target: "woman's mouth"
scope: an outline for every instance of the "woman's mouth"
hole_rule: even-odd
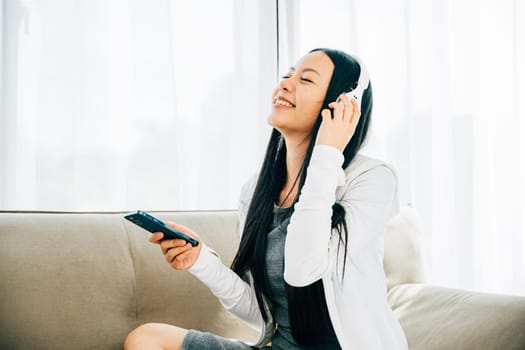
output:
[[[282,97],[276,96],[274,99],[273,104],[274,102],[274,106],[281,106],[290,108],[294,108],[295,106],[290,102]]]

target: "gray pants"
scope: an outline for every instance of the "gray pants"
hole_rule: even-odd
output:
[[[252,350],[256,348],[250,346],[242,342],[242,341],[224,338],[207,332],[203,332],[195,330],[189,330],[185,337],[183,341],[182,348],[184,350]],[[266,347],[263,349],[271,349],[271,347]]]

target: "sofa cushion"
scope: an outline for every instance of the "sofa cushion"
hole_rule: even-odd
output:
[[[0,213],[0,349],[86,349],[121,348],[123,340],[135,318],[134,276],[127,235],[120,221],[111,215],[90,214]]]
[[[388,300],[405,331],[410,350],[453,350],[457,349],[468,350],[520,350],[525,349],[525,297],[476,292],[472,291],[421,284],[404,284],[393,287],[388,294]]]
[[[391,219],[387,225],[385,235],[385,242],[384,259],[383,263],[386,276],[388,289],[403,283],[421,283],[425,281],[425,267],[422,250],[422,234],[419,216],[414,208],[409,206],[402,206],[399,213]]]
[[[257,337],[256,333],[225,310],[205,286],[188,272],[173,270],[165,261],[158,247],[148,242],[148,233],[124,219],[122,213],[68,213],[0,212],[0,349],[121,349],[126,335],[138,325],[148,322],[164,322],[183,327],[209,331],[223,336],[251,340]],[[221,212],[200,212],[152,213],[162,219],[172,220],[190,227],[200,234],[202,239],[217,250],[227,265],[231,263],[238,244],[237,211]]]

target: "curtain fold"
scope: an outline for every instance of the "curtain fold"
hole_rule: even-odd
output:
[[[242,182],[258,167],[270,129],[266,122],[276,77],[275,18],[275,3],[261,0],[197,0],[193,1],[87,0],[68,2],[49,0],[4,0],[3,90],[2,147],[0,175],[2,193],[0,207],[11,209],[123,210],[132,209],[213,209],[236,208]]]
[[[525,172],[525,147],[524,70],[525,62],[524,3],[518,0],[490,1],[460,0],[456,1],[416,0],[389,1],[383,0],[329,0],[320,5],[314,0],[294,1],[282,0],[280,4],[296,15],[291,25],[295,35],[289,40],[293,46],[292,62],[313,47],[330,46],[359,55],[367,64],[374,90],[374,110],[371,134],[363,152],[393,163],[399,175],[401,202],[416,207],[422,219],[425,255],[431,283],[487,291],[525,295]]]
[[[374,0],[279,1],[279,70],[277,66],[276,2],[260,0],[191,1],[87,0],[68,2],[52,0],[2,0],[2,103],[0,124],[0,209],[126,210],[131,209],[235,209],[242,182],[260,165],[270,130],[266,122],[277,69],[281,74],[302,55],[314,47],[333,47],[357,54],[367,63],[374,90],[375,103],[371,134],[363,152],[394,164],[399,175],[401,202],[416,207],[422,219],[427,265],[432,283],[488,291],[525,295],[525,4],[519,0],[486,1]]]

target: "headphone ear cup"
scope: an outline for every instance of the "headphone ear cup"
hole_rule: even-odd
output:
[[[359,65],[360,67],[360,74],[358,79],[357,86],[353,91],[354,92],[354,96],[359,105],[359,108],[362,109],[362,105],[361,104],[363,95],[365,90],[368,88],[370,79],[369,80],[369,75],[365,65],[364,64],[357,56],[353,55],[352,56]]]

